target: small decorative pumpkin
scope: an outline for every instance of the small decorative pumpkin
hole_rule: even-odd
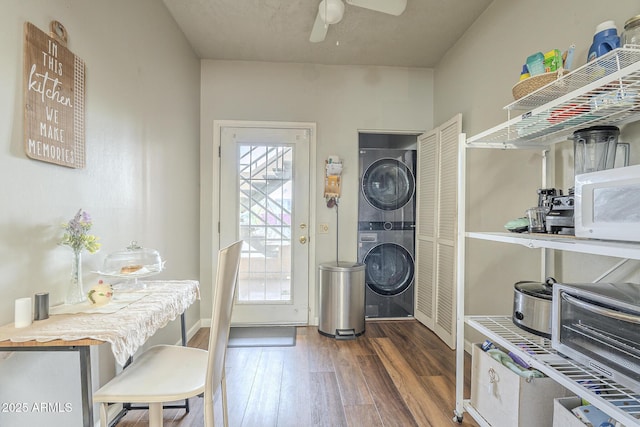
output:
[[[91,288],[87,295],[89,300],[91,304],[96,306],[103,305],[107,303],[112,299],[113,295],[113,290],[110,284],[106,284],[100,279],[97,285]]]

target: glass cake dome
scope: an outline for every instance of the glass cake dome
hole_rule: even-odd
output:
[[[113,252],[104,259],[103,270],[98,273],[104,276],[126,278],[132,278],[145,277],[160,273],[164,268],[164,263],[158,251],[154,249],[145,248],[138,245],[137,241],[133,241],[125,250]]]

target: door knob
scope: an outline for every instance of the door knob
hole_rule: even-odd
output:
[[[300,235],[299,240],[301,244],[306,244],[307,240],[307,236],[301,236]]]

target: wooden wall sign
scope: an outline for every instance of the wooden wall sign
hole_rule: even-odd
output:
[[[28,157],[39,160],[73,168],[85,168],[85,132],[84,128],[85,66],[84,62],[66,48],[67,34],[62,24],[56,21],[51,21],[51,35],[48,35],[29,22],[25,22],[24,69],[24,105],[25,150]]]

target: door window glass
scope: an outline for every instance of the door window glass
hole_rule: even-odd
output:
[[[244,242],[248,255],[246,261],[241,264],[238,281],[238,303],[283,302],[291,300],[291,239],[292,173],[293,147],[289,146],[281,146],[238,144],[239,156],[239,210],[240,214],[239,235]]]

